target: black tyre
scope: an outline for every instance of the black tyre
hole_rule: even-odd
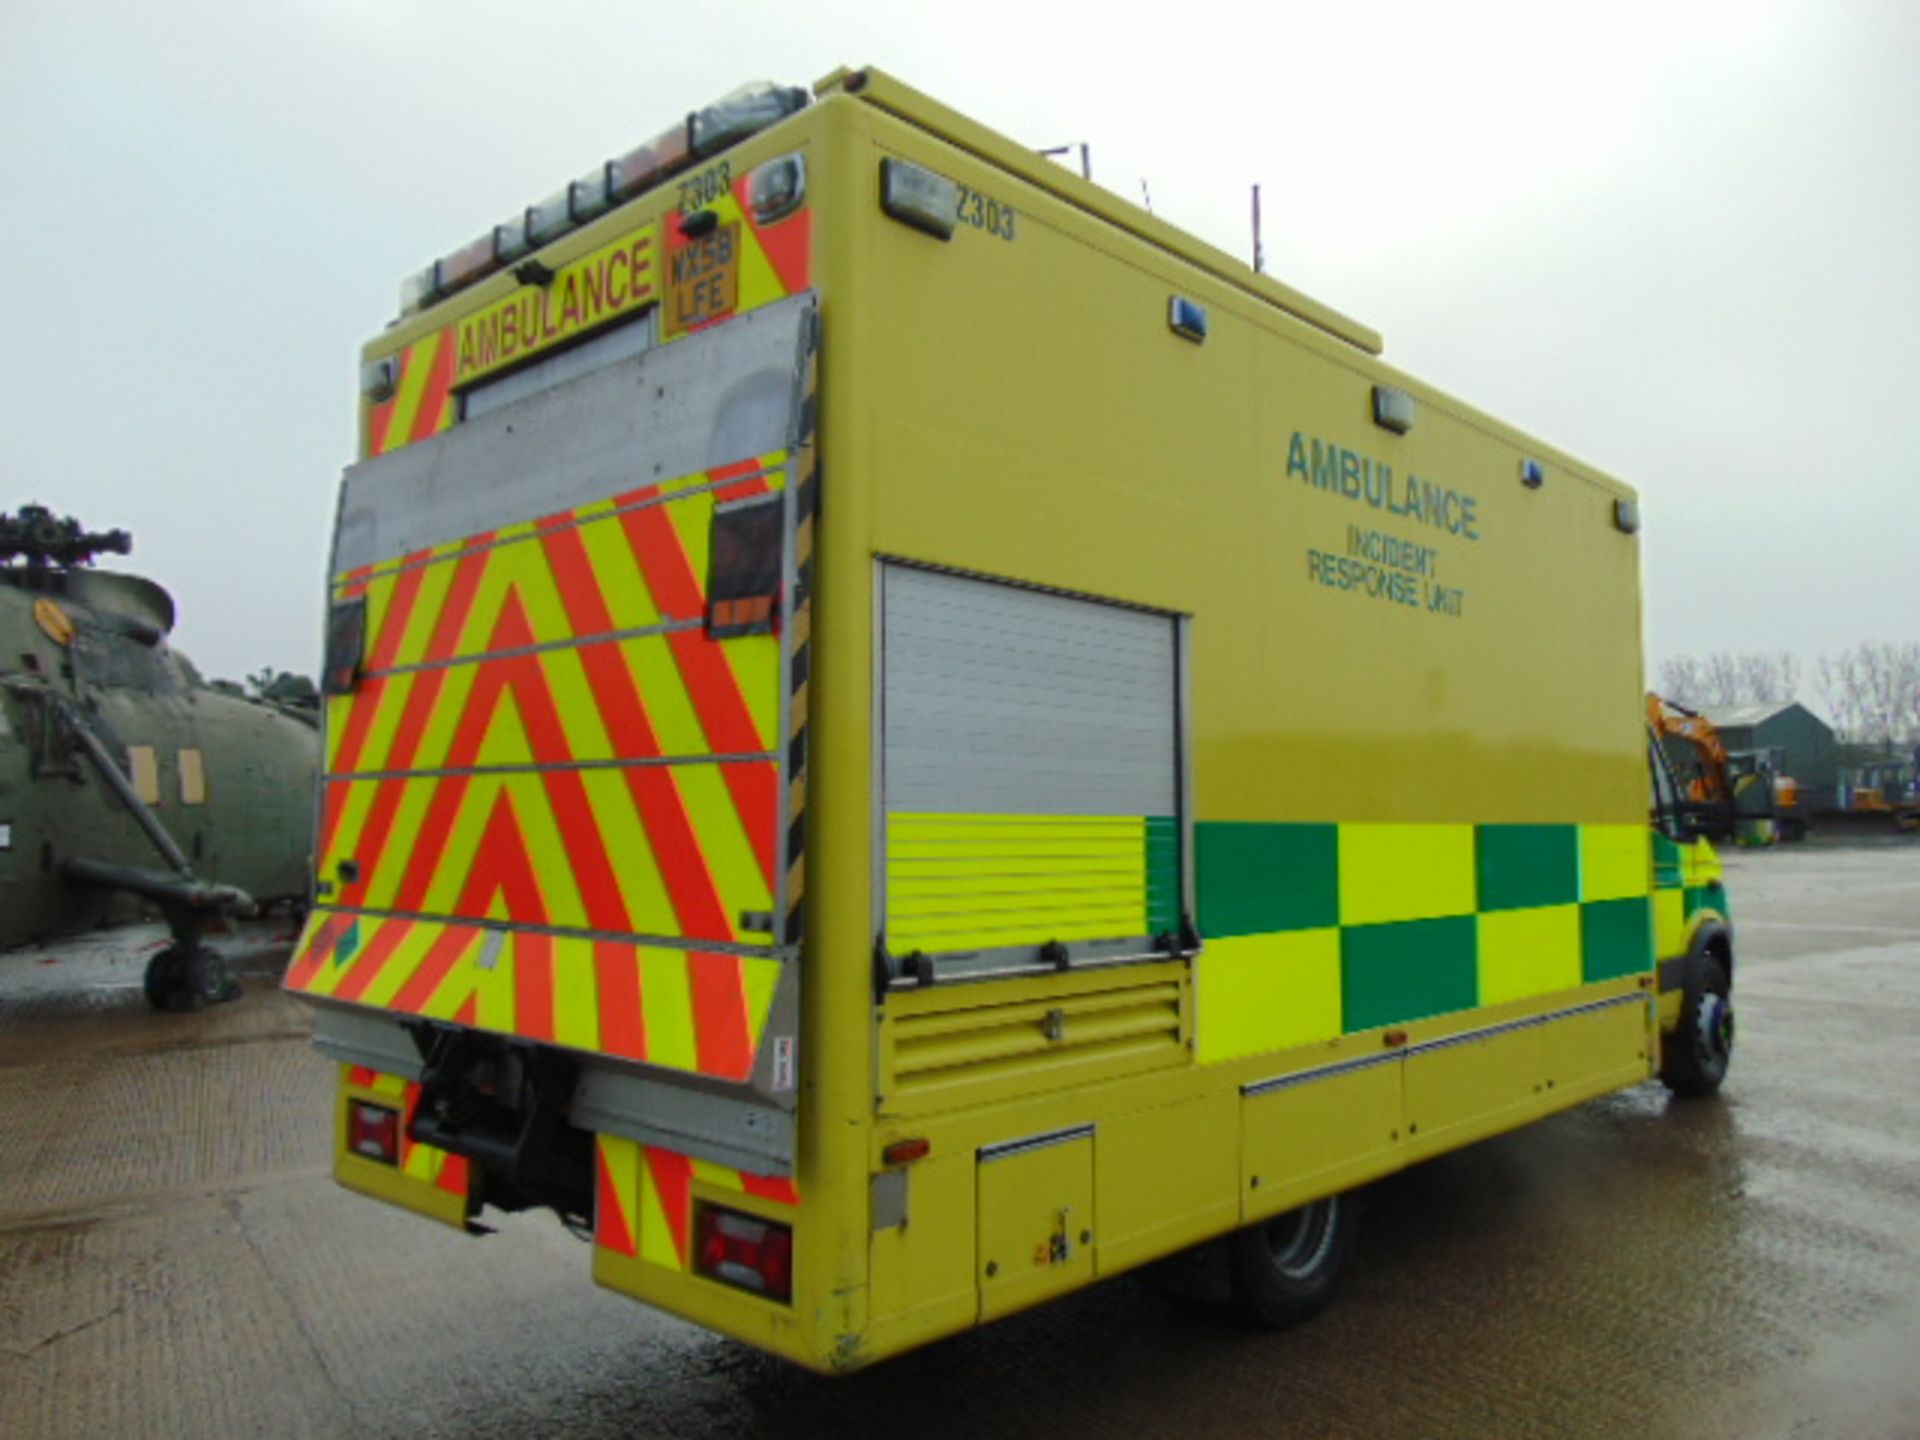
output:
[[[182,1008],[176,1000],[186,985],[187,963],[183,948],[177,944],[169,946],[155,955],[149,962],[143,975],[143,986],[145,997],[151,1008],[158,1011],[168,1011]]]
[[[1718,1092],[1730,1064],[1735,1034],[1729,969],[1725,960],[1709,952],[1695,952],[1688,957],[1680,1019],[1673,1032],[1663,1037],[1661,1080],[1677,1098],[1702,1098]]]
[[[241,992],[224,955],[210,946],[195,946],[189,969],[190,980],[198,998],[196,1006],[218,1004],[237,998]]]
[[[1333,1295],[1339,1275],[1353,1249],[1358,1230],[1359,1206],[1356,1193],[1329,1197],[1239,1231],[1228,1240],[1234,1302],[1243,1317],[1268,1328],[1279,1329],[1302,1323],[1322,1310]]]
[[[156,1010],[186,1013],[236,997],[239,989],[223,956],[209,947],[181,942],[169,946],[150,961],[143,979],[143,986],[148,1003]]]

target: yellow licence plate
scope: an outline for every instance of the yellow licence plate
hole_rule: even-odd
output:
[[[667,335],[676,335],[734,313],[738,302],[740,259],[740,226],[737,222],[719,227],[670,254],[666,325]]]

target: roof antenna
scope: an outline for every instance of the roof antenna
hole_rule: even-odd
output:
[[[1044,149],[1038,152],[1047,157],[1056,157],[1069,155],[1077,148],[1080,158],[1080,168],[1084,179],[1091,181],[1090,148],[1086,142],[1080,142],[1076,145],[1071,144]]]
[[[1140,181],[1143,197],[1144,206],[1149,214],[1153,214],[1153,207],[1147,179],[1143,176]]]
[[[1253,271],[1257,274],[1264,273],[1265,256],[1262,240],[1261,187],[1256,183],[1252,188]]]

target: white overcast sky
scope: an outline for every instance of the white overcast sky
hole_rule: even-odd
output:
[[[751,78],[809,85],[840,63],[878,65],[1033,147],[1089,141],[1097,180],[1201,236],[1248,255],[1248,186],[1263,184],[1269,271],[1385,333],[1389,360],[1639,485],[1645,510],[1649,661],[1711,650],[1791,649],[1808,661],[1862,639],[1920,639],[1920,436],[1902,417],[1920,379],[1920,0],[1550,3],[1185,3],[1128,9],[990,0],[939,6],[824,0],[753,4],[360,0],[0,0],[0,272],[7,289],[0,356],[0,503],[34,500],[136,533],[135,563],[177,594],[180,645],[213,675],[316,665],[325,537],[338,473],[351,457],[358,346],[392,316],[399,279],[504,215]]]

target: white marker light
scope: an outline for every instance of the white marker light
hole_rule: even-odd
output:
[[[922,167],[899,159],[888,158],[881,161],[882,207],[889,216],[944,241],[949,240],[954,232],[960,196],[957,183]]]
[[[361,375],[361,388],[363,396],[372,403],[379,404],[391,399],[397,391],[399,372],[398,357],[388,356],[363,364]]]
[[[804,200],[806,191],[806,173],[804,156],[797,154],[781,157],[758,167],[751,173],[749,184],[749,200],[756,222],[765,225],[797,210]]]
[[[1408,392],[1387,386],[1374,386],[1372,392],[1373,413],[1375,424],[1396,434],[1406,434],[1413,428],[1416,417],[1415,399]]]

